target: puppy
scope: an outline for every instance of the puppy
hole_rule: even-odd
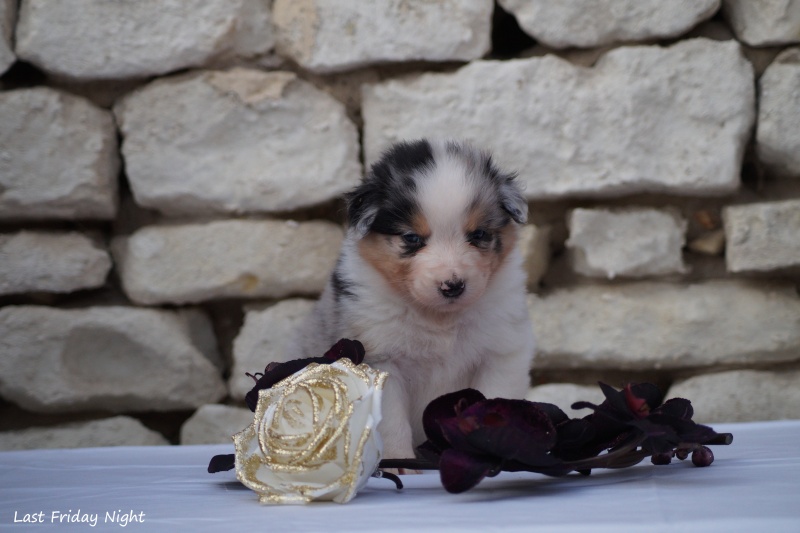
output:
[[[290,357],[306,357],[321,354],[340,338],[358,339],[365,345],[367,364],[389,373],[383,396],[383,419],[379,428],[384,444],[384,458],[414,458],[416,446],[425,441],[421,416],[426,405],[438,396],[467,387],[478,389],[488,397],[522,398],[527,390],[535,344],[526,304],[526,280],[517,244],[518,226],[527,220],[527,204],[512,175],[499,171],[489,155],[460,142],[421,140],[394,145],[372,168],[359,187],[347,195],[348,231],[336,266],[318,303],[289,347]]]

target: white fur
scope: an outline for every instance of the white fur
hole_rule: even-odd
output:
[[[384,458],[413,458],[415,447],[425,441],[421,423],[423,410],[430,401],[441,395],[467,387],[478,389],[488,397],[523,398],[529,385],[529,372],[535,348],[535,343],[526,303],[525,277],[521,256],[516,246],[492,275],[481,268],[474,248],[464,241],[465,207],[482,178],[469,175],[478,171],[447,155],[441,145],[435,145],[436,168],[418,182],[417,200],[432,232],[423,252],[415,258],[412,296],[391,285],[359,252],[358,244],[363,235],[356,227],[349,230],[342,248],[338,270],[357,283],[352,289],[357,298],[335,300],[332,284],[328,284],[313,313],[301,328],[288,354],[290,358],[320,355],[340,338],[358,339],[365,345],[367,352],[365,363],[389,373],[383,400],[384,418],[379,429],[384,440]],[[442,282],[454,275],[466,281],[466,291],[456,302],[445,302],[438,289]]]

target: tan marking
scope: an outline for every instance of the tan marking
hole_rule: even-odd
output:
[[[499,264],[504,263],[509,253],[518,246],[517,245],[519,234],[519,229],[516,223],[511,222],[499,231],[499,232],[503,245],[502,249],[499,255]]]
[[[487,211],[483,205],[476,205],[468,210],[464,230],[465,234],[476,230],[480,228],[488,217]]]
[[[503,227],[499,232],[499,236],[502,240],[502,248],[499,254],[495,252],[493,246],[487,251],[490,255],[489,270],[489,278],[493,278],[498,269],[504,264],[509,254],[516,248],[518,239],[518,228],[516,224],[512,222]]]
[[[376,234],[369,234],[358,243],[359,254],[384,278],[389,286],[399,294],[407,296],[410,271],[410,260],[399,257],[397,249],[391,242],[399,237]]]
[[[429,237],[431,234],[431,230],[427,220],[421,213],[417,213],[411,221],[411,227],[413,232],[425,238]]]

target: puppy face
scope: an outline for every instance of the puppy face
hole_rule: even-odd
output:
[[[431,142],[422,140],[395,145],[374,165],[362,184],[347,199],[351,233],[358,241],[359,254],[378,272],[393,291],[421,310],[449,313],[468,307],[481,297],[490,281],[516,243],[517,225],[526,222],[527,205],[512,175],[502,173],[493,164],[490,156],[466,145],[454,142]]]

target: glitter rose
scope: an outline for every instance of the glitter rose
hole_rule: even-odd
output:
[[[381,392],[387,374],[363,365],[356,365],[345,358],[328,365],[312,364],[267,389],[259,390],[253,423],[234,437],[237,478],[245,485],[258,493],[262,503],[305,503],[316,500],[345,503],[354,497],[377,468],[383,448],[376,428],[381,418]]]

